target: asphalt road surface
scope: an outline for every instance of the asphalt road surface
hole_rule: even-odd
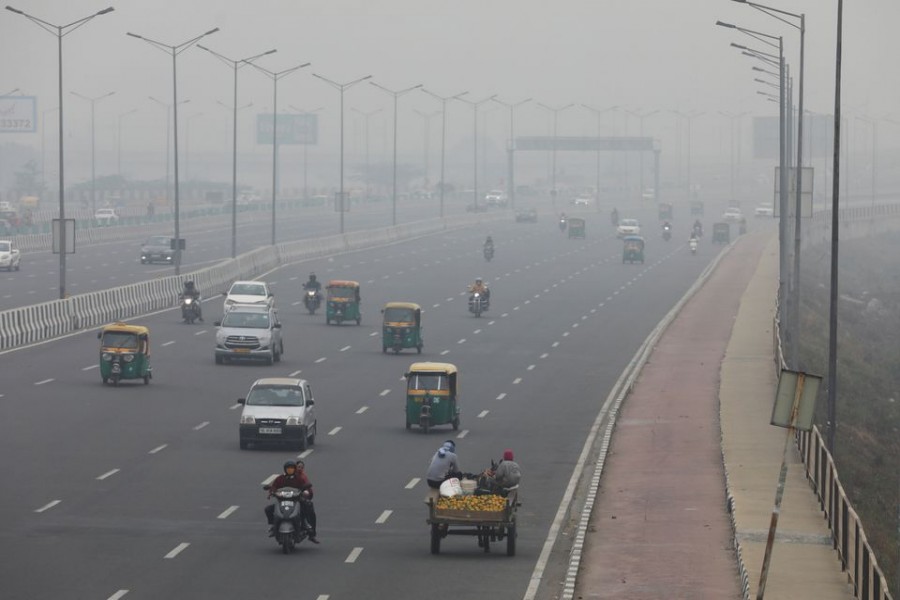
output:
[[[555,218],[542,216],[538,224],[493,224],[282,268],[264,276],[274,289],[285,338],[284,362],[274,365],[214,365],[212,321],[222,312],[221,297],[205,303],[206,324],[184,325],[174,309],[137,320],[151,328],[154,378],[150,384],[101,385],[97,341],[92,331],[0,355],[0,472],[5,474],[0,499],[0,577],[4,600],[47,598],[110,599],[212,598],[229,599],[522,599],[592,422],[616,379],[649,332],[683,294],[719,249],[704,239],[696,256],[690,255],[683,235],[663,243],[650,210],[636,214],[648,222],[646,264],[625,265],[606,214],[587,215],[587,239],[571,241],[559,232]],[[309,379],[316,399],[319,423],[316,445],[304,457],[315,490],[321,545],[303,544],[286,557],[266,533],[262,484],[298,452],[290,448],[239,449],[237,401],[256,378],[291,375]],[[438,556],[430,555],[423,473],[439,444],[455,438],[463,471],[479,471],[511,447],[523,471],[516,557],[507,557],[502,543],[485,555],[471,537],[447,537]],[[450,361],[460,367],[461,429],[436,428],[427,434],[404,428],[404,371],[416,360]],[[362,325],[326,326],[324,314],[307,315],[300,304],[299,285],[311,269],[324,278],[360,280],[364,311]],[[399,356],[381,353],[379,308],[392,299],[422,304],[425,344],[422,356],[408,350]],[[477,319],[467,313],[465,287],[480,275],[492,288],[492,310]],[[481,256],[481,242],[489,232],[496,242],[496,257],[488,264]],[[550,597],[560,590],[551,567],[538,597]],[[131,248],[120,271],[136,271]]]

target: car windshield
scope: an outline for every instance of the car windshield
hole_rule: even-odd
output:
[[[234,284],[229,293],[233,295],[249,295],[266,296],[265,286],[257,284]]]
[[[222,322],[222,327],[241,328],[249,328],[268,329],[269,325],[269,318],[266,313],[254,312],[243,312],[232,310],[225,315]]]
[[[0,252],[9,252],[11,249],[11,244],[8,242],[0,242]]]
[[[408,389],[415,390],[433,391],[440,390],[449,390],[449,385],[448,378],[445,374],[427,373],[410,373],[408,381]]]
[[[638,226],[638,221],[634,219],[624,219],[620,222],[622,226]]]
[[[147,240],[146,245],[155,246],[169,246],[169,238],[165,236],[153,236]]]
[[[302,393],[300,389],[295,387],[270,387],[254,387],[247,398],[245,404],[253,406],[304,406],[304,401]]]
[[[415,321],[414,311],[413,309],[407,308],[390,307],[385,309],[384,314],[384,321],[389,322],[405,322],[409,323]]]
[[[351,299],[355,297],[356,289],[352,287],[330,287],[328,289],[330,297],[334,298]]]
[[[101,343],[102,346],[108,348],[114,348],[134,350],[138,349],[138,342],[137,335],[133,333],[125,332],[107,331],[109,332],[104,332]]]

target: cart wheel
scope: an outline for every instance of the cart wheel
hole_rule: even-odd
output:
[[[458,416],[453,420],[452,425],[452,427],[454,431],[457,431],[459,427],[459,420]]]
[[[148,385],[150,382],[150,378],[149,374],[145,375],[144,374],[143,380],[145,385]]]
[[[490,539],[488,531],[490,530],[486,527],[481,528],[482,532],[483,545],[483,549],[485,553],[490,553]]]
[[[431,553],[435,555],[440,554],[441,535],[439,525],[435,524],[431,524]]]
[[[507,538],[507,556],[514,556],[516,551],[516,542],[517,532],[515,524],[508,526],[506,532]]]
[[[422,350],[422,344],[419,344],[417,347],[417,353],[420,354],[421,354]]]

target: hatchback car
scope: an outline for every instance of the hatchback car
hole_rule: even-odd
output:
[[[152,236],[142,244],[140,254],[140,260],[142,264],[160,262],[168,264],[172,264],[174,257],[174,250],[172,250],[171,238],[165,236]]]
[[[96,210],[94,217],[95,224],[99,226],[110,226],[118,223],[119,218],[116,212],[113,208],[101,208]]]
[[[308,446],[314,444],[317,431],[317,422],[314,399],[309,384],[306,380],[293,378],[263,378],[255,381],[251,386],[246,398],[238,398],[238,403],[243,405],[239,426],[239,444],[241,449],[246,449],[250,444],[277,443],[291,444],[301,450],[306,450]]]
[[[774,205],[767,203],[757,205],[754,210],[754,215],[757,217],[770,217],[774,216]]]
[[[640,235],[640,225],[637,219],[626,218],[620,220],[617,229],[617,237],[623,237],[631,235]]]
[[[16,270],[17,272],[20,268],[20,252],[13,241],[7,240],[0,240],[0,268],[4,268],[8,271]]]
[[[722,219],[727,222],[740,222],[743,218],[743,214],[740,208],[734,207],[728,207],[722,215]]]
[[[227,313],[235,304],[252,304],[272,307],[274,303],[274,297],[272,293],[265,282],[255,281],[234,281],[226,295],[223,310]]]
[[[267,306],[251,305],[235,305],[225,315],[222,320],[215,322],[216,329],[215,363],[220,364],[232,359],[261,359],[270,365],[281,360],[284,350],[281,328],[275,309]]]

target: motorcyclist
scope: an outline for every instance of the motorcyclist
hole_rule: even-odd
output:
[[[472,294],[479,293],[485,300],[489,305],[490,299],[490,291],[486,284],[483,281],[481,277],[477,277],[474,283],[469,288],[469,293]]]
[[[291,461],[283,463],[283,473],[274,479],[268,489],[268,498],[272,497],[276,491],[282,488],[289,487],[301,490],[303,498],[307,500],[312,500],[313,494],[312,486],[302,467],[298,468],[298,464],[302,465],[302,461]],[[315,533],[315,513],[306,505],[311,503],[302,502],[301,507],[301,520],[305,517],[310,524],[310,530],[309,539],[314,543],[319,543]],[[274,536],[274,504],[270,504],[264,509],[269,526],[269,535]]]
[[[694,223],[693,226],[693,233],[699,238],[702,234],[702,228],[703,230],[702,224],[698,218]]]
[[[183,290],[180,299],[183,300],[190,298],[196,309],[199,321],[203,322],[202,313],[201,293],[192,280],[186,280],[183,284]]]
[[[671,225],[669,221],[667,219],[662,225],[662,229],[665,231],[671,230]]]
[[[484,243],[484,247],[486,251],[488,249],[493,250],[494,246],[494,243],[491,235],[488,235]]]
[[[619,214],[617,208],[614,207],[611,213],[611,221],[614,226],[618,225],[619,218]]]
[[[308,291],[313,290],[319,295],[321,293],[321,289],[322,285],[317,279],[316,273],[311,272],[309,276],[308,281],[303,283],[303,289]]]

